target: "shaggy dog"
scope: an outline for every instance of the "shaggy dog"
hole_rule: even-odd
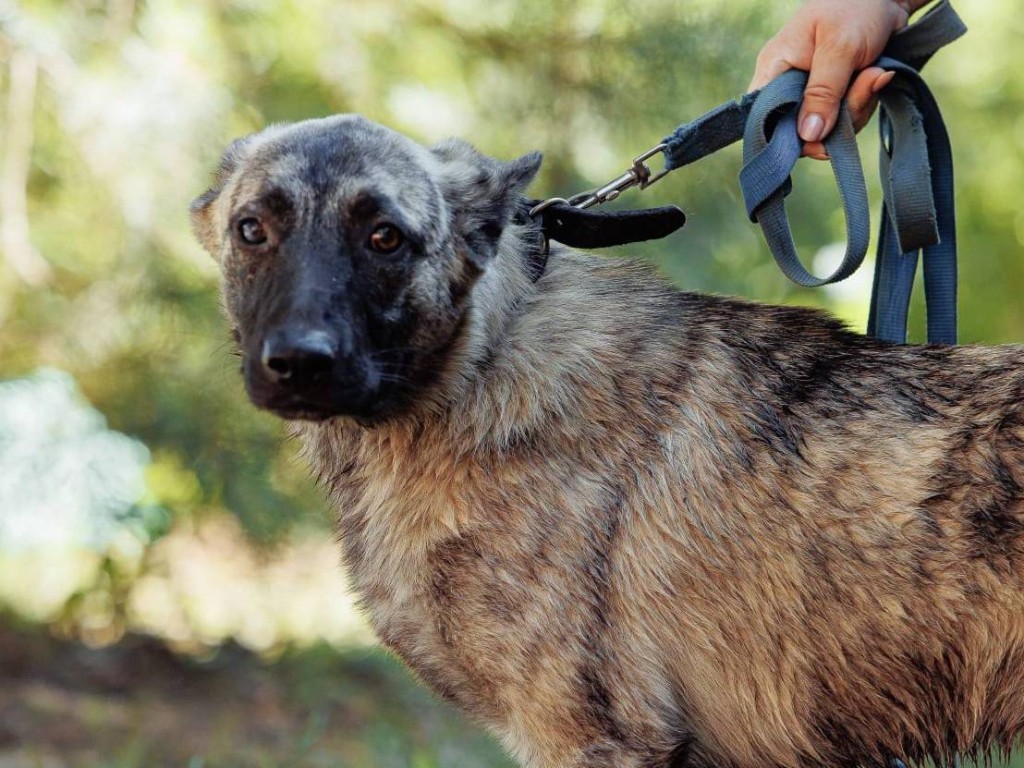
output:
[[[342,116],[270,128],[230,147],[213,188],[193,204],[194,231],[221,265],[226,308],[242,353],[246,387],[252,402],[294,422],[314,470],[336,504],[345,562],[376,634],[435,690],[487,724],[524,765],[534,768],[592,768],[865,766],[1009,748],[1024,730],[1024,348],[890,346],[852,333],[823,313],[679,292],[640,264],[554,248],[545,269],[538,223],[525,215],[521,195],[539,167],[539,155],[498,162],[455,140],[429,149],[360,117]]]

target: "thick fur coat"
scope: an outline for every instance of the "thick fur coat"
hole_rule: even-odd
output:
[[[679,292],[640,264],[555,249],[541,278],[529,279],[540,236],[533,222],[512,223],[514,210],[540,159],[498,163],[455,141],[429,150],[359,118],[336,118],[271,129],[231,150],[214,187],[192,207],[196,232],[223,266],[226,308],[239,340],[254,401],[294,419],[311,465],[335,503],[345,563],[378,637],[438,692],[489,725],[522,764],[531,768],[729,768],[875,765],[1011,747],[1024,728],[1024,348],[889,346],[850,332],[822,313]],[[347,327],[346,370],[373,398],[316,398],[285,409],[268,394],[259,350],[271,327],[297,322],[292,300],[314,249],[339,288],[316,295],[315,323]],[[408,259],[380,266],[361,244],[384,216],[408,235]],[[240,214],[256,217],[270,234],[258,253],[237,241]],[[388,342],[374,334],[390,318]],[[387,200],[367,207],[368,190]]]

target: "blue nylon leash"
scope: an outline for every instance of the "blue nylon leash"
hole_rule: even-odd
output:
[[[896,73],[891,83],[880,93],[881,171],[884,203],[867,333],[894,343],[905,343],[908,311],[919,259],[923,261],[929,344],[955,344],[957,339],[957,260],[952,158],[948,134],[936,102],[919,72],[936,51],[966,33],[966,27],[947,0],[940,1],[918,21],[895,35],[876,65]],[[803,148],[797,133],[796,118],[808,75],[795,70],[785,73],[759,92],[748,94],[678,128],[659,147],[665,154],[665,171],[678,169],[743,138],[745,163],[739,177],[749,216],[760,225],[778,266],[793,282],[812,288],[848,278],[862,263],[869,243],[870,217],[864,178],[850,117],[844,105],[836,128],[825,140],[846,216],[847,246],[843,261],[832,275],[818,278],[802,265],[794,246],[784,201],[792,187],[790,175]]]
[[[796,117],[807,81],[807,74],[792,69],[775,80],[759,93],[752,106],[744,137],[744,165],[739,177],[750,219],[759,224],[778,265],[791,280],[804,287],[817,287],[846,279],[861,265],[870,241],[869,203],[853,125],[845,103],[841,108],[837,126],[825,141],[846,215],[847,245],[843,260],[832,275],[822,278],[815,277],[801,264],[791,233],[784,201],[791,188],[790,173],[801,155],[802,143],[797,133]],[[772,116],[786,109],[770,136],[766,133]]]
[[[644,189],[676,170],[743,139],[744,149],[740,181],[749,217],[760,226],[776,262],[787,277],[803,287],[819,287],[847,278],[862,265],[870,240],[869,203],[853,125],[844,102],[836,127],[825,141],[845,213],[847,242],[843,260],[833,274],[818,278],[805,268],[796,251],[784,203],[792,188],[791,173],[803,149],[795,124],[808,74],[791,69],[761,90],[727,103],[678,128],[659,145],[636,158],[626,172],[600,188],[571,197],[525,202],[530,217],[541,215],[544,238],[592,248],[650,238],[636,230],[650,225],[651,236],[663,236],[683,225],[686,217],[677,209],[634,211],[635,221],[628,228],[613,215],[592,213],[584,210],[615,199],[632,186]],[[906,342],[908,313],[919,260],[923,265],[929,343],[951,345],[957,342],[957,257],[952,155],[948,136],[937,102],[919,73],[935,52],[966,33],[966,27],[947,0],[940,0],[916,22],[894,35],[876,65],[895,73],[891,83],[879,93],[880,169],[884,197],[867,333],[894,344]],[[654,173],[647,163],[659,153],[664,155],[665,169]]]

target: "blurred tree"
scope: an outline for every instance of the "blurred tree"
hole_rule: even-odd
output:
[[[205,4],[173,0],[0,0],[0,79],[3,131],[0,177],[0,325],[0,376],[16,376],[46,365],[71,372],[113,428],[141,438],[188,493],[163,482],[156,498],[182,517],[229,510],[258,540],[270,541],[295,525],[324,525],[328,519],[318,494],[310,489],[278,424],[246,403],[218,307],[215,266],[190,239],[186,216],[187,201],[203,189],[220,150],[230,139],[272,122],[356,110],[428,142],[459,133],[493,155],[512,156],[540,147],[547,157],[536,195],[573,193],[608,179],[680,123],[743,91],[759,46],[789,9],[753,0],[630,3],[610,0],[554,4],[533,0],[379,0],[219,0]],[[963,253],[963,322],[966,341],[1019,341],[1024,315],[1024,263],[1019,256],[1024,224],[1015,196],[1024,185],[1022,156],[1024,84],[1016,38],[1023,23],[1005,0],[962,8],[974,32],[931,64],[929,73],[950,120],[958,163]],[[743,213],[736,181],[739,153],[734,148],[677,174],[624,206],[677,202],[692,214],[686,230],[663,242],[630,250],[658,262],[671,278],[687,288],[735,293],[759,299],[831,305],[853,320],[864,316],[867,280],[829,292],[809,292],[785,282]],[[843,230],[828,167],[804,163],[798,174],[796,237],[808,258],[825,258]]]
[[[374,0],[0,0],[0,379],[24,376],[43,366],[69,372],[112,429],[143,441],[149,450],[147,506],[222,532],[195,545],[168,537],[138,560],[110,551],[83,563],[46,559],[34,571],[17,562],[0,563],[3,574],[47,574],[36,617],[54,614],[46,598],[77,582],[79,571],[96,574],[96,584],[68,600],[61,619],[68,625],[103,618],[85,638],[100,642],[120,635],[124,607],[147,632],[176,612],[157,598],[171,594],[177,568],[170,552],[189,565],[206,555],[181,592],[206,619],[176,639],[236,636],[256,647],[271,647],[274,639],[242,607],[258,612],[263,585],[246,556],[223,564],[237,585],[202,603],[211,567],[238,527],[216,525],[233,514],[254,542],[274,543],[299,527],[327,528],[330,517],[275,420],[249,406],[218,304],[216,266],[191,239],[187,203],[206,186],[221,150],[233,138],[272,123],[354,110],[427,142],[458,134],[492,155],[510,157],[541,148],[547,157],[533,195],[572,194],[610,179],[679,124],[744,91],[757,50],[795,4],[753,0],[574,0]],[[1024,340],[1024,215],[1018,203],[1024,182],[1024,21],[1012,0],[960,4],[972,33],[929,65],[928,74],[951,125],[959,182],[963,339],[992,343]],[[870,273],[820,293],[799,289],[782,276],[744,213],[738,187],[739,149],[732,148],[620,202],[625,207],[677,202],[691,215],[687,228],[664,241],[627,250],[653,261],[684,288],[828,306],[858,325],[866,315]],[[844,229],[827,165],[802,162],[791,207],[799,249],[821,272]],[[440,743],[429,716],[401,742],[386,724],[374,738],[348,738],[353,721],[345,714],[340,731],[354,765],[408,765],[409,744]],[[297,556],[318,566],[267,598],[272,612],[308,583],[324,581],[320,561],[302,550]],[[332,676],[314,673],[319,698],[335,703],[352,696]],[[435,758],[417,746],[415,765],[468,764],[442,743]],[[325,605],[312,598],[303,614],[323,632]],[[877,146],[869,130],[862,145],[870,179]],[[382,723],[380,710],[365,705],[366,720]],[[125,585],[146,569],[135,596]],[[324,730],[320,718],[311,718],[311,733]],[[153,764],[127,756],[119,765]],[[349,631],[342,621],[332,630],[340,638]],[[919,307],[913,332],[922,339]]]

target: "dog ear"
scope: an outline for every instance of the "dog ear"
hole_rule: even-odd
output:
[[[228,180],[245,157],[249,137],[234,140],[222,157],[212,186],[190,204],[189,210],[191,223],[194,235],[209,253],[216,259],[221,249],[221,234],[216,223],[215,203]]]
[[[452,211],[454,231],[466,242],[469,260],[481,269],[494,255],[501,235],[520,201],[523,192],[538,173],[543,156],[537,151],[511,161],[501,161],[482,154],[464,140],[450,139],[433,147],[432,152],[443,162],[441,182],[443,193]]]

